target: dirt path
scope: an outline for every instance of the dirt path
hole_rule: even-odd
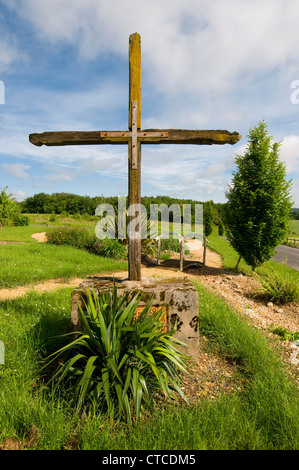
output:
[[[47,241],[46,234],[46,232],[39,232],[41,233],[36,233],[31,235],[31,237],[37,240],[37,241],[42,243]]]

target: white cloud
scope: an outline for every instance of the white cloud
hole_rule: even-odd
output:
[[[7,35],[6,37],[2,37],[0,41],[0,72],[3,72],[10,68],[13,64],[20,61],[24,61],[26,58],[26,54],[22,53],[16,43],[15,37],[12,35]]]
[[[1,165],[2,169],[11,176],[18,179],[24,179],[29,178],[29,174],[25,171],[30,169],[31,168],[29,165],[25,165],[21,163],[12,164],[4,163],[2,164]]]
[[[66,171],[60,170],[55,168],[54,172],[48,175],[47,174],[47,179],[52,182],[58,182],[56,183],[63,182],[68,182],[72,181],[76,178],[76,174],[75,173],[70,171]]]
[[[286,169],[287,173],[297,173],[299,176],[299,135],[290,135],[285,137],[282,141],[280,148],[280,160],[286,163]]]
[[[17,191],[12,191],[12,194],[14,198],[17,202],[20,202],[24,200],[28,197],[26,193],[27,192],[25,192],[21,190],[15,190]]]
[[[231,89],[239,80],[248,81],[253,77],[253,73],[263,73],[283,65],[286,69],[295,65],[298,56],[297,23],[299,8],[298,2],[264,0],[261,4],[260,0],[216,0],[212,1],[180,0],[153,0],[149,2],[145,0],[87,0],[83,2],[79,0],[44,0],[40,2],[33,0],[5,0],[7,7],[12,8],[32,25],[41,39],[56,44],[66,43],[76,46],[80,55],[85,58],[93,59],[108,52],[122,55],[127,54],[128,46],[127,41],[129,34],[138,31],[142,37],[142,44],[147,73],[158,89],[167,92],[171,90],[198,91],[202,90]]]

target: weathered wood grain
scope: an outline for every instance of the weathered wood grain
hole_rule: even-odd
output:
[[[241,135],[236,132],[231,132],[224,130],[195,130],[173,129],[145,129],[138,131],[137,135],[138,141],[144,144],[182,144],[205,145],[212,145],[235,144],[241,139]],[[49,132],[30,134],[29,139],[32,144],[39,146],[45,145],[50,146],[79,145],[102,145],[106,144],[115,145],[128,144],[131,140],[132,131],[62,131],[60,132]]]
[[[141,205],[141,146],[138,140],[138,131],[141,127],[141,39],[139,33],[133,33],[129,39],[129,112],[128,127],[131,132],[130,141],[128,147],[128,180],[129,206],[133,207],[136,204]],[[130,233],[128,233],[128,252],[129,280],[141,281],[141,223],[137,227],[140,236],[136,239],[130,237]],[[129,222],[132,221],[132,217],[129,217]]]
[[[129,120],[129,129],[132,129],[132,101],[137,101],[138,105],[137,118],[137,128],[140,129],[141,127],[141,37],[137,32],[129,36]]]

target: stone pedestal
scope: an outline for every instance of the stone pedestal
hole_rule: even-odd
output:
[[[72,325],[74,330],[78,330],[82,329],[80,314],[78,308],[78,303],[84,311],[84,299],[89,289],[93,289],[96,293],[105,290],[113,288],[113,281],[115,282],[118,296],[129,293],[129,301],[137,292],[142,295],[138,308],[145,306],[153,296],[152,311],[164,307],[165,315],[165,321],[170,331],[177,321],[177,330],[174,336],[189,346],[183,352],[196,361],[198,360],[198,345],[199,341],[198,326],[198,313],[199,309],[198,300],[198,294],[194,286],[190,281],[182,279],[167,279],[145,278],[140,281],[119,280],[111,278],[89,277],[72,292],[72,296],[71,305],[72,305],[71,316]]]

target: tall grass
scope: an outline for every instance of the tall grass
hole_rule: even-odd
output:
[[[267,299],[276,303],[287,303],[294,302],[299,300],[299,274],[296,276],[286,272],[285,269],[282,273],[275,269],[271,266],[264,266],[261,274],[257,276],[257,278],[261,284],[262,288],[261,291]]]
[[[34,293],[14,301],[0,302],[0,338],[5,344],[5,365],[0,366],[0,442],[5,437],[16,438],[24,441],[36,428],[40,448],[49,449],[62,447],[65,434],[71,432],[71,418],[68,414],[67,404],[62,402],[59,397],[51,395],[40,383],[40,377],[41,357],[46,351],[50,351],[57,346],[55,336],[66,330],[69,324],[69,308],[70,288],[63,292],[40,295]]]

